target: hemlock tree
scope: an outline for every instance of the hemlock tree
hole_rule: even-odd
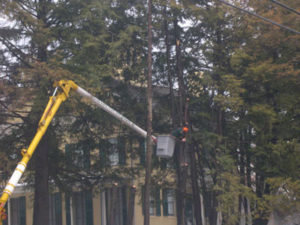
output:
[[[38,121],[44,106],[41,102],[47,102],[46,94],[51,81],[59,78],[58,73],[61,72],[56,62],[50,62],[52,52],[48,48],[55,48],[50,45],[53,44],[53,34],[50,28],[55,25],[53,14],[53,9],[54,3],[46,1],[25,1],[21,2],[13,1],[2,1],[2,6],[1,11],[8,23],[2,25],[1,41],[3,48],[7,53],[5,56],[11,56],[5,66],[7,69],[2,77],[3,83],[20,94],[15,98],[19,100],[25,97],[23,104],[17,105],[15,109],[12,105],[8,105],[15,116],[19,115],[18,128],[23,131],[21,136],[19,136],[17,144],[18,148],[28,145],[25,141],[28,142],[34,133]],[[49,189],[48,188],[48,153],[50,145],[41,144],[36,155],[36,166],[35,199],[34,224],[48,224],[49,219],[48,208]],[[18,69],[13,65],[18,63]],[[30,98],[27,96],[34,96],[37,98]],[[18,110],[23,112],[17,114]],[[5,35],[10,33],[15,35]],[[14,72],[11,71],[15,68]]]
[[[65,62],[67,58],[63,58],[60,53],[62,46],[61,29],[69,27],[68,15],[71,19],[74,14],[61,14],[64,9],[74,9],[76,5],[75,2],[71,4],[63,1],[39,1],[25,1],[21,2],[13,1],[3,1],[1,11],[9,23],[1,25],[1,43],[3,47],[2,51],[5,52],[3,63],[1,78],[1,84],[5,87],[2,100],[4,109],[8,113],[3,115],[3,120],[12,124],[11,127],[3,127],[9,129],[6,134],[12,138],[6,138],[2,140],[10,142],[18,149],[26,148],[31,140],[36,130],[37,125],[48,100],[48,90],[52,90],[52,84],[54,80],[58,80],[64,78],[70,79],[79,78],[71,74]],[[50,128],[35,153],[33,163],[35,163],[35,183],[34,224],[47,224],[49,220],[49,206],[48,202],[49,196],[49,172],[54,172],[53,177],[57,175],[55,172],[60,171],[53,166],[49,171],[49,150],[51,149],[51,154],[55,159],[59,158],[53,152],[58,154],[58,142],[55,138],[60,123],[54,123],[57,129],[56,132]],[[86,12],[92,7],[86,9],[88,2],[84,2],[76,10]],[[12,116],[20,120],[12,120]],[[19,137],[15,140],[16,134],[17,132]],[[15,157],[15,153],[11,152],[12,156]],[[51,163],[53,165],[62,165],[59,163],[55,164]],[[18,130],[12,128],[16,126]]]
[[[295,101],[299,93],[295,85],[299,84],[299,79],[295,77],[299,76],[299,65],[294,63],[299,56],[299,52],[296,47],[299,40],[298,36],[265,23],[261,23],[256,20],[251,20],[251,32],[255,37],[247,41],[245,48],[241,48],[232,58],[232,65],[234,65],[235,72],[241,76],[244,81],[243,85],[246,91],[242,96],[246,104],[245,110],[243,114],[243,121],[248,121],[248,130],[245,134],[246,151],[248,182],[253,185],[253,181],[251,181],[251,173],[255,172],[255,183],[259,206],[257,209],[252,208],[256,214],[254,224],[267,224],[272,207],[267,200],[272,197],[274,192],[279,189],[283,183],[278,182],[276,189],[273,184],[274,179],[280,181],[284,178],[288,177],[295,182],[294,171],[298,171],[294,167],[298,162],[298,157],[293,157],[294,160],[285,161],[297,151],[297,144],[299,140],[295,126],[299,121],[290,118],[295,118],[298,110]],[[260,2],[260,7],[253,6],[258,13],[281,23],[288,22],[291,27],[297,25],[294,21],[296,14],[290,13],[283,9],[267,1]],[[288,4],[292,6],[296,3],[289,0]],[[278,206],[273,205],[278,211]],[[278,154],[284,156],[278,158]],[[285,204],[289,205],[289,200]],[[285,167],[288,165],[292,167]]]
[[[138,4],[134,5],[142,16],[137,18],[135,13],[128,11],[135,1],[131,1],[131,6],[122,1],[113,3],[109,2],[88,1],[74,2],[62,1],[56,2],[42,1],[38,2],[28,1],[20,3],[8,1],[4,3],[7,15],[11,15],[10,20],[16,22],[15,28],[2,29],[5,31],[10,30],[18,33],[26,41],[14,43],[16,46],[11,47],[11,42],[2,39],[7,51],[16,57],[23,66],[14,74],[8,74],[3,83],[7,88],[10,81],[16,91],[26,85],[29,91],[28,96],[37,96],[27,109],[31,117],[23,116],[28,128],[20,127],[20,130],[24,130],[28,136],[24,137],[25,142],[29,142],[35,130],[35,127],[47,100],[46,94],[53,81],[63,78],[72,79],[82,85],[87,86],[98,96],[109,98],[113,97],[118,108],[130,108],[133,104],[126,100],[129,105],[120,104],[121,99],[115,98],[113,87],[109,87],[110,83],[105,81],[112,75],[116,78],[125,77],[126,82],[132,79],[144,81],[136,74],[143,74],[144,66],[143,56],[144,52],[143,47],[145,42],[143,29],[134,24],[143,21],[143,8]],[[67,129],[75,127],[84,129],[72,130],[72,136],[80,140],[84,148],[93,148],[104,140],[94,138],[100,133],[104,135],[114,131],[105,127],[113,128],[108,122],[107,115],[88,110],[85,106],[76,112],[77,107],[70,103],[66,103],[54,123],[55,129],[51,138]],[[92,172],[98,168],[90,168],[89,173],[78,173],[82,168],[72,167],[72,170],[65,168],[63,161],[59,161],[56,167],[50,166],[51,176],[59,187],[63,187],[66,181],[78,182],[83,177],[87,178],[82,186],[86,188],[98,183],[103,176]],[[44,172],[43,179],[36,177],[37,185],[43,183],[43,187],[36,186],[36,201],[45,198],[44,208],[35,206],[35,224],[42,224],[38,221],[48,221],[47,201],[48,197],[48,180],[47,151],[43,151],[41,156],[44,161],[36,160],[44,163],[39,171]],[[62,140],[56,141],[47,140],[45,145],[40,145],[50,148],[50,142],[56,146],[52,148],[51,157],[54,161],[63,157],[58,151],[53,151]],[[60,126],[60,118],[76,119],[74,126]],[[97,125],[90,127],[91,123],[98,122],[101,117],[107,124],[100,129]],[[111,177],[118,177],[119,171],[114,171]],[[14,34],[10,39],[16,39],[20,37]],[[26,80],[22,79],[22,74],[26,74]],[[73,175],[80,174],[79,178]],[[120,51],[121,46],[125,51]],[[119,126],[117,121],[114,125]],[[40,190],[45,192],[39,194]],[[14,69],[10,65],[9,69]],[[29,128],[33,132],[28,132]],[[82,136],[84,131],[86,136]],[[95,181],[91,182],[92,177]],[[13,61],[7,61],[12,64]]]
[[[299,207],[298,202],[292,200],[298,198],[299,138],[299,37],[220,4],[218,1],[186,1],[153,1],[153,81],[168,88],[170,95],[168,99],[160,98],[156,100],[169,103],[168,109],[163,107],[155,110],[153,127],[156,132],[167,132],[184,122],[184,109],[186,97],[191,98],[188,114],[190,132],[184,151],[180,151],[177,162],[177,190],[180,201],[177,205],[178,224],[184,224],[187,218],[183,209],[187,194],[185,184],[190,182],[192,186],[194,211],[197,224],[236,224],[244,220],[249,224],[266,224],[272,210],[283,214]],[[0,40],[3,46],[1,50],[1,96],[1,122],[4,128],[16,127],[1,140],[16,147],[26,146],[35,131],[35,127],[47,99],[46,94],[53,80],[59,79],[62,74],[67,74],[68,79],[74,79],[97,96],[108,101],[115,108],[145,125],[145,106],[138,97],[129,98],[133,92],[125,86],[131,83],[145,84],[147,41],[146,1],[64,1],[54,2],[44,1],[2,2],[1,12],[5,13],[13,23],[6,27],[1,27]],[[56,133],[68,132],[79,140],[76,146],[93,149],[106,141],[96,136],[113,132],[108,116],[87,106],[75,107],[79,100],[75,98],[64,106],[57,118],[77,118],[75,123],[65,127],[55,123],[55,134],[51,127],[47,141],[56,150],[59,141],[54,138]],[[82,188],[92,187],[102,181],[102,175],[119,180],[120,170],[108,171],[106,167],[90,167],[88,171],[73,166],[71,171],[61,161],[57,167],[50,167],[49,173],[58,185],[62,186],[67,181],[78,182],[78,177],[73,174],[87,175]],[[234,1],[234,3],[281,23],[297,28],[299,24],[296,15],[268,1]],[[159,184],[160,179],[158,175],[152,178],[153,187],[172,187],[172,184]],[[179,168],[183,152],[190,157],[187,168]],[[295,8],[299,7],[297,2],[289,0],[287,4]],[[59,151],[55,151],[50,158],[58,159]],[[7,118],[20,118],[20,122],[12,122]],[[123,80],[124,84],[116,85],[115,80]],[[20,130],[30,131],[20,137]],[[171,119],[165,119],[163,115],[170,115]],[[43,155],[45,160],[48,144]],[[16,134],[20,141],[14,142]],[[38,96],[32,100],[27,96]],[[133,136],[126,129],[120,129]],[[161,169],[161,176],[167,173]],[[113,123],[117,128],[119,123]]]
[[[152,167],[151,169],[153,147],[152,134],[152,125],[153,113],[152,104],[153,100],[152,83],[152,0],[148,0],[148,17],[147,15],[148,21],[148,39],[148,43],[147,74],[147,137],[146,144],[147,142],[146,155],[146,165],[145,188],[145,193],[144,197],[145,203],[144,201],[145,206],[144,217],[144,225],[150,225],[150,199],[151,177]]]

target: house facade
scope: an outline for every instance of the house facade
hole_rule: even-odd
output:
[[[121,179],[106,180],[104,184],[96,185],[90,190],[84,190],[80,187],[75,185],[71,192],[60,192],[58,188],[53,188],[49,197],[49,225],[136,225],[143,224],[144,218],[143,192],[144,176],[144,171],[142,169],[141,174],[133,178],[128,174],[122,174]],[[106,139],[109,144],[107,151],[110,155],[105,155],[105,159],[94,162],[93,158],[103,157],[101,150],[96,153],[94,149],[89,151],[82,149],[78,144],[65,144],[64,151],[69,158],[68,161],[81,168],[90,168],[94,163],[106,161],[111,169],[117,169],[121,167],[125,170],[134,165],[140,165],[141,169],[145,161],[144,154],[140,154],[138,159],[133,159],[129,156],[128,144],[123,143],[119,143],[120,138],[115,137]],[[151,191],[150,202],[150,220],[152,225],[173,225],[177,224],[175,189],[169,186],[165,188],[161,186]],[[33,225],[34,190],[25,185],[20,184],[16,188],[6,207],[8,214],[8,220],[3,223],[6,225]],[[164,178],[169,180],[173,183],[171,174],[175,172],[171,165],[165,163],[154,154],[154,160],[160,165],[164,164],[164,169],[158,168],[161,171],[165,169],[168,170],[169,178]],[[193,225],[192,212],[192,204],[187,204],[186,215],[186,225]],[[140,146],[133,148],[145,154],[145,147],[144,141],[140,141]],[[157,171],[153,171],[154,176]]]
[[[115,190],[108,188],[104,190],[96,190],[93,192],[74,192],[71,194],[57,192],[51,193],[49,197],[50,203],[49,216],[50,214],[49,223],[51,225],[108,225],[109,221],[116,225],[126,225],[130,219],[129,216],[128,188],[123,186],[124,187],[116,187]],[[24,187],[19,186],[8,202],[6,207],[8,212],[8,219],[3,223],[6,225],[33,225],[33,193]],[[164,191],[159,191],[160,198],[163,198],[164,204],[157,204],[153,196],[151,197],[150,216],[151,224],[156,225],[162,224],[169,225],[176,225],[175,198],[171,193],[163,197]],[[140,201],[139,193],[135,195],[132,216],[133,225],[143,224],[143,207]],[[114,201],[112,200],[113,192],[116,194],[115,199],[117,207],[112,207]]]

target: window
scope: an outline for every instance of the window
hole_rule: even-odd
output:
[[[139,141],[139,145],[138,152],[140,160],[140,164],[144,166],[145,166],[146,162],[147,143],[145,138],[140,138]],[[152,160],[153,164],[157,165],[159,162],[158,157],[152,157]],[[156,145],[153,145],[153,156],[156,156]]]
[[[61,197],[61,193],[55,193],[50,195],[49,206],[49,225],[61,225],[62,223],[62,206]]]
[[[117,138],[112,138],[108,139],[108,145],[109,143],[108,150],[108,159],[110,163],[111,166],[122,165],[124,165],[126,161],[125,141],[124,138],[120,137],[119,137]],[[104,154],[101,154],[101,152],[100,151],[100,155],[103,155],[105,158]]]
[[[155,215],[155,199],[151,194],[149,201],[150,199],[149,213],[151,215]]]
[[[161,205],[160,196],[160,189],[158,188],[153,191],[150,192],[150,196],[149,198],[150,202],[149,209],[149,214],[153,216],[161,216],[161,210],[160,203]],[[143,211],[144,214],[144,195],[145,189],[143,186],[142,193]]]
[[[106,188],[105,191],[105,215],[107,223],[107,224],[122,225],[126,225],[127,223],[128,208],[127,201],[127,190],[126,186],[122,186],[124,187],[118,187]]]
[[[89,169],[90,167],[90,149],[85,146],[83,142],[82,143],[72,144],[67,144],[65,147],[66,154],[67,160],[67,164],[70,166],[75,166],[81,169]]]
[[[11,223],[9,224],[18,225],[25,225],[26,223],[26,200],[24,196],[16,198],[11,198],[10,201],[10,219]]]
[[[174,216],[175,214],[175,195],[174,190],[168,189],[164,189],[163,192],[163,210],[164,216]]]
[[[66,224],[69,225],[93,225],[93,210],[92,197],[92,193],[90,192],[75,192],[71,197],[67,196],[66,197]]]

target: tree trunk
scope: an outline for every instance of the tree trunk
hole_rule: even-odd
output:
[[[170,97],[171,115],[171,123],[174,129],[176,127],[175,122],[176,121],[175,114],[175,103],[173,87],[173,81],[171,73],[170,53],[170,44],[169,35],[167,10],[167,3],[164,7],[163,13],[164,21],[165,38],[166,52],[167,71],[167,75],[169,86]]]
[[[185,200],[187,169],[185,163],[184,150],[185,144],[178,142],[178,151],[176,152],[177,156],[177,213],[177,225],[185,225]],[[178,110],[180,126],[183,126],[184,120],[184,103],[186,99],[185,89],[183,77],[183,72],[180,45],[181,47],[180,39],[178,22],[175,18],[173,22],[174,26],[176,55],[176,61],[177,75],[179,87],[179,110]]]
[[[201,216],[204,217],[204,221],[206,221],[209,216],[210,211],[210,206],[211,200],[210,202],[211,197],[210,193],[208,190],[207,185],[205,182],[205,176],[204,163],[202,163],[206,160],[205,158],[203,153],[202,155],[201,149],[198,147],[199,143],[194,141],[195,143],[194,145],[195,151],[194,151],[197,156],[198,160],[198,165],[200,176],[199,176],[201,187],[201,188],[203,199],[204,215]]]
[[[247,142],[246,153],[246,178],[247,186],[252,189],[252,185],[251,176],[252,172],[251,163],[251,144],[250,146],[251,140],[251,128],[249,125],[246,130],[246,138]],[[247,204],[247,212],[245,209],[247,224],[252,224],[252,215],[253,207],[251,207],[250,201],[247,197],[246,200],[245,204]]]
[[[36,159],[35,170],[35,191],[34,206],[33,225],[48,225],[49,223],[49,198],[48,177],[49,173],[48,168],[48,158],[49,146],[47,142],[48,137],[43,137],[45,138],[41,141],[39,146],[35,154]]]
[[[244,129],[242,129],[240,130],[239,147],[240,153],[237,158],[237,162],[239,162],[240,174],[240,182],[242,185],[246,185],[245,166],[245,133]],[[247,204],[245,204],[246,198],[245,200],[244,196],[240,195],[239,198],[239,210],[238,214],[239,218],[238,221],[241,221],[242,217],[246,215],[243,215],[242,213],[242,205],[245,211],[247,210]],[[241,119],[243,119],[243,115],[242,114]]]
[[[265,187],[265,179],[261,172],[257,171],[256,174],[256,194],[258,198],[263,198],[264,193],[265,194],[268,194],[269,191],[267,190],[268,188],[268,186]],[[267,218],[271,215],[260,215],[260,217],[255,219],[254,218],[253,225],[266,225],[268,224],[268,220],[264,218]]]
[[[177,177],[177,182],[176,201],[176,211],[177,221],[177,225],[184,225],[185,217],[184,218],[185,206],[185,200],[184,196],[185,192],[185,186],[183,174],[183,164],[182,155],[180,149],[182,149],[182,143],[177,142],[177,143],[175,144],[179,146],[175,152],[176,167]]]
[[[145,199],[144,206],[145,204],[144,219],[144,225],[150,225],[150,215],[149,211],[150,205],[150,194],[151,172],[152,150],[153,146],[152,141],[152,84],[152,9],[151,11],[152,4],[152,0],[148,0],[148,63],[147,96],[147,112],[148,110],[147,119],[147,133],[146,166],[145,189],[145,196],[144,201]]]
[[[195,153],[194,149],[195,149],[193,145],[194,144],[193,142],[189,148],[190,165],[191,173],[192,190],[193,196],[193,202],[194,208],[193,206],[195,219],[196,221],[196,225],[202,225],[202,221],[201,206],[200,193],[198,183],[198,175],[196,166]]]
[[[35,179],[35,193],[34,208],[33,225],[49,225],[49,183],[48,185],[49,169],[48,159],[49,143],[46,141],[50,139],[45,135],[43,139],[40,144],[40,146],[36,152],[36,156]],[[46,26],[47,16],[47,11],[46,4],[47,4],[45,0],[39,0],[37,7],[37,18],[39,22],[41,22],[42,26]],[[47,62],[47,42],[44,42],[38,44],[37,53],[37,60],[41,62]]]
[[[250,150],[251,152],[250,145],[249,134],[250,134],[248,130],[250,128],[244,128],[240,130],[240,139],[238,148],[240,149],[240,157],[237,157],[237,162],[239,162],[240,172],[240,179],[241,184],[247,186],[251,189],[251,175],[250,154]],[[250,210],[249,207],[250,204],[247,202],[250,200],[246,198],[248,197],[240,196],[239,201],[240,212],[239,212],[241,216],[243,216],[246,222],[246,224],[251,223],[251,216],[249,213]],[[240,115],[242,121],[245,119],[245,114],[244,112]],[[244,215],[242,215],[241,206],[243,206],[244,210]]]

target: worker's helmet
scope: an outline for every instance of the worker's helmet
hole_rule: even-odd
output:
[[[183,131],[186,132],[188,132],[188,127],[184,126],[186,127],[183,127]]]

